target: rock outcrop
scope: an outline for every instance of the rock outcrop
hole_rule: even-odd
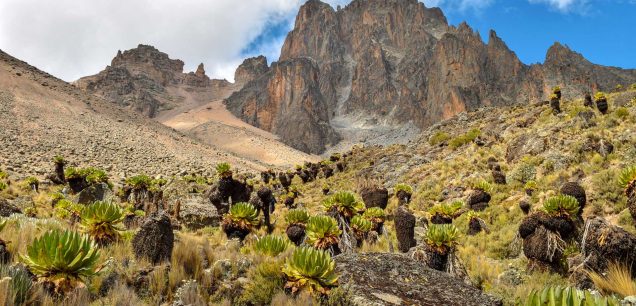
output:
[[[400,254],[380,253],[368,253],[366,254],[345,254],[335,257],[337,271],[340,275],[339,280],[340,284],[350,284],[353,305],[502,305],[502,302],[465,283],[449,274],[427,268],[422,263]]]
[[[175,94],[176,90],[170,90],[176,88],[192,88],[206,91],[219,90],[229,86],[230,82],[217,80],[213,83],[206,74],[203,64],[200,64],[195,72],[183,73],[184,62],[177,59],[170,59],[168,55],[151,46],[141,44],[136,48],[118,53],[112,60],[110,65],[96,75],[84,77],[75,82],[75,85],[89,92],[103,97],[120,106],[126,107],[150,117],[155,117],[162,111],[175,108],[183,98]]]
[[[132,241],[133,250],[135,255],[138,259],[144,258],[155,265],[165,261],[169,261],[171,257],[174,244],[174,236],[170,219],[166,214],[153,214],[146,219],[142,225],[140,230],[136,233]]]
[[[305,58],[300,58],[273,64],[267,73],[248,83],[242,90],[231,95],[225,102],[229,110],[243,120],[257,127],[280,136],[282,141],[292,147],[305,152],[314,153],[322,153],[325,147],[337,143],[339,139],[333,128],[329,124],[329,116],[326,101],[321,92],[318,77],[318,68],[312,60]]]
[[[243,63],[239,66],[235,72],[235,82],[239,84],[246,84],[251,81],[266,73],[269,69],[266,57],[262,56],[257,57],[249,58],[243,61]]]
[[[417,0],[355,0],[345,7],[337,10],[319,0],[309,0],[301,8],[297,16],[294,29],[287,35],[279,61],[271,69],[276,70],[247,85],[242,91],[226,101],[233,113],[244,120],[280,135],[284,142],[305,151],[320,152],[339,138],[329,128],[365,128],[381,126],[405,126],[410,123],[422,128],[465,111],[473,110],[483,106],[499,106],[544,99],[552,86],[563,85],[565,98],[580,97],[591,90],[608,90],[618,84],[630,84],[636,82],[636,71],[594,65],[567,47],[557,43],[549,49],[544,64],[524,65],[494,31],[490,31],[487,44],[465,22],[456,27],[449,25],[440,8],[427,8]],[[298,116],[317,119],[314,124],[296,125],[291,135],[288,129],[273,128],[263,122],[280,123]],[[294,67],[294,79],[311,81],[289,83],[290,74],[282,73],[281,67]],[[313,106],[300,112],[298,107],[283,107],[301,103]],[[242,70],[236,74],[249,79],[250,74]],[[285,87],[276,94],[271,89]],[[308,136],[319,139],[302,141]],[[316,125],[321,126],[321,131],[316,131]],[[301,143],[312,141],[312,146]]]

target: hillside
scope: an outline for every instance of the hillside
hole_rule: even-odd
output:
[[[636,182],[636,168],[629,169],[636,159],[636,84],[608,95],[608,109],[603,113],[602,104],[586,106],[583,99],[561,99],[558,113],[547,103],[529,103],[508,107],[491,107],[458,115],[427,128],[417,139],[406,145],[356,147],[318,163],[308,163],[270,177],[265,173],[250,172],[234,175],[231,166],[220,164],[215,175],[187,177],[165,175],[166,181],[130,175],[120,187],[91,181],[79,194],[74,191],[76,180],[59,185],[48,180],[19,179],[28,173],[0,172],[0,209],[3,240],[16,242],[0,247],[0,258],[25,263],[40,276],[27,296],[45,301],[43,305],[88,305],[94,303],[110,305],[409,305],[542,305],[541,289],[571,285],[571,294],[585,296],[594,305],[618,305],[636,293],[630,286],[636,260],[636,209],[632,185]],[[51,277],[15,254],[25,254],[29,243],[44,233],[61,229],[80,230],[100,239],[100,271],[69,283],[46,283]],[[102,204],[123,218],[104,222],[123,227],[116,235],[104,227],[93,233],[91,220],[106,218],[91,214]],[[588,276],[587,272],[616,275],[611,264],[619,261],[625,287]],[[0,275],[23,275],[23,270],[0,270]],[[86,197],[112,201],[86,204]],[[102,165],[103,157],[88,164]],[[56,293],[41,291],[49,285]],[[623,176],[627,189],[618,183]],[[235,202],[249,199],[249,204]]]
[[[74,85],[86,92],[100,97],[130,111],[152,118],[193,138],[220,151],[227,152],[252,162],[273,166],[287,167],[306,161],[315,161],[317,157],[301,152],[282,143],[277,136],[244,123],[226,110],[221,102],[267,68],[267,62],[264,57],[247,60],[236,70],[236,83],[231,83],[225,80],[211,80],[205,73],[203,64],[199,65],[196,72],[183,73],[183,61],[171,58],[166,54],[149,45],[140,45],[136,48],[117,53],[110,65],[96,75],[84,77],[76,81]]]
[[[10,56],[0,51],[0,95],[1,99],[0,128],[3,132],[0,136],[0,162],[11,170],[24,175],[42,175],[50,171],[52,156],[59,155],[66,156],[72,163],[85,166],[90,164],[108,170],[114,175],[119,175],[144,172],[151,174],[204,173],[211,171],[217,162],[223,160],[232,161],[240,169],[262,169],[262,164],[241,159],[221,150],[198,143],[193,139],[144,117],[123,110],[109,102],[83,92],[75,87]]]

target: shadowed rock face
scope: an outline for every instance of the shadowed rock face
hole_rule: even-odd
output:
[[[507,105],[543,99],[554,85],[564,86],[564,98],[578,97],[591,90],[612,88],[617,84],[630,84],[636,81],[636,71],[594,65],[568,48],[557,43],[549,49],[544,65],[524,65],[497,35],[491,30],[487,44],[465,23],[455,27],[448,24],[442,12],[437,8],[427,8],[417,0],[355,0],[344,8],[335,10],[330,6],[317,0],[309,0],[302,6],[297,16],[294,29],[287,36],[280,57],[280,65],[300,60],[313,62],[314,68],[297,70],[296,79],[312,79],[312,82],[297,83],[282,95],[275,95],[270,92],[271,84],[283,84],[288,75],[279,73],[261,75],[264,80],[248,84],[243,90],[252,94],[239,94],[226,101],[235,114],[249,122],[279,122],[298,115],[298,107],[286,108],[278,106],[290,101],[303,101],[297,95],[309,96],[312,101],[321,105],[304,111],[320,110],[320,113],[302,115],[317,118],[316,124],[328,126],[319,131],[308,131],[315,126],[304,124],[296,127],[291,136],[287,130],[275,130],[266,124],[260,127],[280,135],[284,141],[302,150],[308,147],[297,142],[308,142],[295,137],[310,134],[321,139],[309,146],[312,152],[321,152],[325,145],[336,139],[329,126],[361,124],[354,118],[363,118],[367,124],[400,126],[411,122],[421,128],[463,112],[490,105]],[[259,112],[243,107],[258,95],[265,95],[268,103],[262,103]]]
[[[266,73],[269,69],[266,57],[262,56],[257,57],[249,58],[243,61],[243,62],[237,69],[235,73],[235,82],[241,84],[245,84],[253,80]]]
[[[427,268],[422,263],[400,254],[378,253],[369,253],[365,254],[344,254],[335,257],[336,269],[340,276],[338,281],[342,284],[351,284],[351,295],[355,305],[502,305],[500,301],[465,283],[449,274]]]
[[[282,141],[294,148],[311,153],[321,153],[326,145],[336,143],[339,139],[329,123],[328,109],[319,87],[318,74],[318,67],[309,59],[301,58],[292,60],[274,63],[267,73],[246,84],[243,89],[229,97],[225,102],[229,110],[243,120],[257,127],[274,133],[280,136]]]

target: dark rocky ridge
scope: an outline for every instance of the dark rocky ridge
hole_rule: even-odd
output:
[[[465,22],[457,27],[450,26],[439,8],[427,8],[416,0],[355,0],[344,8],[335,10],[329,5],[317,0],[310,0],[301,7],[293,30],[288,34],[278,63],[272,64],[277,73],[265,73],[226,100],[229,109],[237,116],[250,123],[270,122],[259,127],[278,134],[289,145],[310,152],[322,152],[326,146],[339,138],[332,129],[335,121],[344,126],[356,126],[360,117],[371,124],[399,126],[411,122],[422,128],[465,111],[474,110],[483,106],[498,106],[543,99],[553,86],[560,85],[565,87],[564,98],[582,97],[584,93],[594,90],[608,90],[618,84],[630,84],[636,82],[636,71],[595,65],[584,59],[581,55],[558,43],[549,48],[544,65],[524,65],[494,32],[490,31],[487,45]],[[297,125],[294,129],[280,129],[291,117],[313,118],[310,124]],[[283,90],[271,90],[286,83],[291,76],[311,82],[297,82]],[[312,101],[311,107],[303,107],[297,104]],[[292,70],[279,68],[289,66],[297,67]]]

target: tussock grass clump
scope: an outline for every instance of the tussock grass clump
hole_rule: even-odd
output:
[[[464,134],[456,137],[449,141],[449,145],[452,149],[456,149],[474,141],[475,139],[481,135],[481,131],[478,129],[472,129]]]
[[[27,270],[21,267],[5,265],[0,265],[0,278],[3,279],[0,283],[0,303],[3,305],[23,305],[29,300],[30,294],[33,284],[30,276]]]
[[[620,297],[635,296],[636,294],[636,281],[632,277],[630,268],[625,265],[610,262],[606,276],[596,272],[589,272],[588,274],[597,289],[599,289],[604,295],[619,295]]]

